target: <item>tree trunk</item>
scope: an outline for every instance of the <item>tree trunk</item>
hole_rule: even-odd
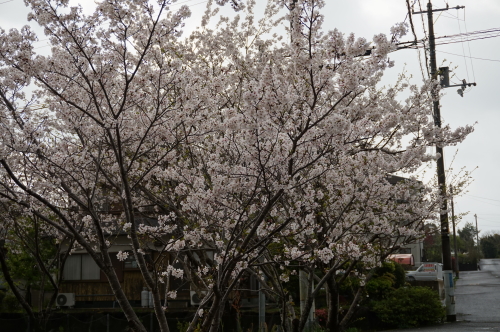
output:
[[[212,322],[209,332],[217,332],[219,329],[219,327],[225,307],[225,301],[220,304],[217,312]]]
[[[299,332],[299,326],[300,322],[299,319],[295,318],[294,320],[293,318],[292,325],[292,332]]]
[[[207,313],[203,313],[204,317],[202,322],[200,331],[203,332],[207,332],[209,331],[211,327],[211,323],[215,318],[219,309],[220,303],[220,296],[217,285],[215,283],[213,287],[212,304],[210,308]],[[191,332],[195,329],[192,323],[191,325],[187,332]],[[201,302],[200,305],[201,307]]]
[[[340,308],[338,287],[333,277],[327,280],[328,301],[327,306],[328,304],[328,316],[326,325],[328,332],[340,332],[339,319],[339,312]]]
[[[131,305],[126,296],[122,288],[118,278],[112,265],[111,260],[107,252],[103,252],[103,258],[105,265],[105,269],[102,269],[108,280],[114,295],[124,313],[127,320],[130,328],[135,332],[148,332],[144,326],[140,321]]]

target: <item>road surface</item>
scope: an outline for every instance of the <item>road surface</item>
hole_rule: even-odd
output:
[[[500,259],[482,259],[480,262],[481,271],[460,272],[460,278],[457,282],[455,291],[456,301],[457,322],[422,328],[401,330],[392,330],[393,332],[398,331],[406,332],[421,331],[442,331],[456,332],[454,331],[481,332],[500,331]]]

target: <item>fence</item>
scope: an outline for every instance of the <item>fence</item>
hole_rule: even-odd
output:
[[[124,332],[129,331],[128,323],[122,314],[111,313],[89,314],[91,313],[65,314],[56,313],[49,319],[46,330],[50,332]],[[242,313],[241,317],[237,320],[235,315],[225,315],[222,320],[221,325],[221,331],[258,331],[258,313]],[[0,332],[29,332],[30,329],[28,316],[21,314],[9,314],[8,317],[0,317]],[[167,318],[171,332],[183,332],[191,320],[191,315],[183,313],[178,315],[168,315]],[[158,321],[153,313],[139,315],[139,318],[148,332],[158,332],[159,328]],[[278,313],[266,314],[266,321],[269,331],[278,326],[280,318]]]
[[[478,269],[478,264],[476,263],[466,263],[468,264],[460,263],[459,261],[459,271],[477,271]]]
[[[90,315],[89,319],[82,319],[70,314],[58,315],[49,319],[47,325],[47,331],[60,332],[123,332],[129,330],[127,321],[125,319],[116,317],[110,314]],[[0,318],[0,330],[3,332],[30,332],[29,320],[27,316],[20,316],[22,317],[8,319]],[[155,332],[159,330],[157,321],[152,313],[139,317],[146,328],[148,332]]]

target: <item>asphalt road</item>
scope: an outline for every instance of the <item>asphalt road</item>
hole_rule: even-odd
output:
[[[398,331],[406,332],[421,331],[450,331],[448,332],[463,331],[471,332],[480,331],[496,331],[500,332],[500,259],[484,259],[480,261],[481,271],[460,272],[460,279],[457,281],[455,290],[456,302],[457,322],[453,323],[447,323],[435,326],[415,329],[399,330],[392,330],[393,332]]]

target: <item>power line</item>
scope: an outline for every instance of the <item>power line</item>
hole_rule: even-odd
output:
[[[499,226],[500,228],[500,221],[498,220],[491,220],[478,217],[479,220],[483,221],[492,222]]]
[[[493,29],[483,30],[466,33],[461,34],[440,36],[435,38],[444,41],[436,41],[436,45],[443,45],[455,43],[460,43],[469,42],[475,40],[487,39],[491,38],[500,37],[500,28],[495,28]],[[401,42],[396,45],[406,45],[404,46],[400,46],[399,49],[409,48],[412,49],[426,48],[425,45],[427,38],[416,41],[416,44],[414,41],[410,42]],[[462,38],[466,36],[466,39]]]
[[[468,81],[470,81],[469,72],[467,62],[467,60],[465,56],[465,51],[463,43],[463,35],[461,29],[460,21],[458,19],[458,12],[457,14],[457,23],[459,28],[460,36],[460,43],[462,48],[463,56],[464,61],[466,70],[467,78]],[[458,9],[456,10],[458,11]]]
[[[447,35],[435,37],[436,40],[449,39],[448,44],[451,40],[451,42],[461,42],[474,40],[479,39],[491,38],[500,36],[500,28],[490,28],[490,29],[474,31],[472,32],[458,33],[460,34]],[[424,43],[427,39],[427,37],[416,41],[420,43]],[[402,44],[408,44],[412,42],[403,42]],[[464,41],[464,37],[466,38]],[[439,42],[442,43],[444,42]]]
[[[443,17],[456,20],[463,21],[463,20],[459,18],[460,17],[454,15],[451,13],[443,12]]]
[[[45,46],[41,46],[34,48],[33,49],[33,50],[47,47],[52,46],[50,45],[43,45]]]
[[[470,42],[468,42],[469,56],[471,64],[471,66],[473,74],[473,78],[474,82],[476,81],[475,78],[474,66],[473,65],[471,51],[470,46]],[[468,34],[467,27],[465,16],[465,7],[464,10],[464,25],[466,32]]]
[[[484,199],[494,201],[500,202],[500,200],[494,199],[483,197],[473,195],[467,194],[464,195],[468,196]]]
[[[468,36],[480,34],[484,34],[486,33],[491,34],[489,33],[497,34],[500,32],[500,28],[490,28],[490,29],[474,31],[472,32],[463,33],[451,35],[448,35],[436,37],[436,39],[449,38],[460,38],[464,36]]]
[[[447,41],[441,41],[436,43],[436,45],[442,45],[456,43],[469,42],[475,40],[487,39],[491,38],[500,37],[500,29],[496,29],[488,31],[480,31],[472,33],[465,34],[459,35],[447,36],[437,37],[437,39],[450,39]],[[476,35],[482,35],[484,36],[479,36],[473,37],[471,37]],[[466,37],[466,39],[465,40],[461,37]]]
[[[470,199],[475,200],[484,204],[492,205],[493,206],[500,207],[500,205],[498,204],[496,204],[488,202],[483,201],[479,199],[473,197],[469,197]]]
[[[424,46],[425,68],[426,66],[427,76],[430,77],[429,68],[429,60],[427,54],[427,50]],[[423,15],[419,15],[421,16],[422,26],[424,34],[424,40],[428,40],[428,38],[424,20]],[[421,2],[422,1],[418,0],[419,8],[421,12],[423,11],[422,9]],[[420,58],[420,53],[419,56]]]
[[[9,1],[0,2],[0,4],[3,4],[8,3],[13,1],[15,0],[7,0]]]
[[[500,60],[498,59],[489,59],[485,58],[471,57],[465,56],[468,58],[474,59],[487,61],[500,62]],[[439,52],[448,54],[452,55],[461,56],[461,55],[453,53],[442,51],[437,51]]]
[[[193,1],[197,1],[195,0],[187,0],[185,1],[179,2],[171,4],[170,6],[175,6],[179,5]],[[204,1],[194,4],[187,6],[190,7],[204,3],[208,2],[208,0],[207,0],[205,1]]]

